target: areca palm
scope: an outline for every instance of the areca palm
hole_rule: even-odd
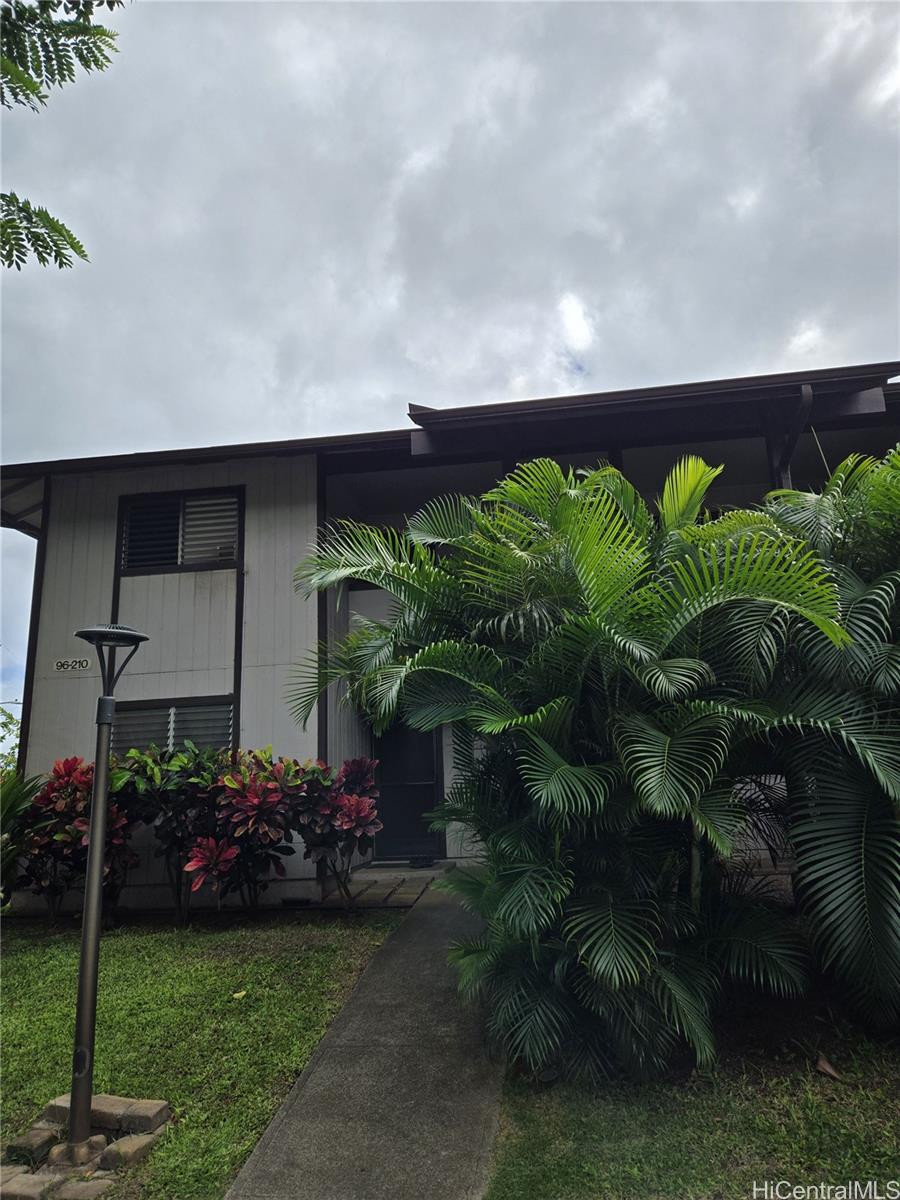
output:
[[[441,497],[413,517],[403,534],[341,521],[296,572],[297,587],[308,594],[356,578],[383,588],[394,598],[389,621],[361,621],[338,646],[321,650],[302,671],[293,699],[297,719],[308,718],[322,690],[340,678],[377,733],[399,720],[424,731],[449,723],[455,739],[455,781],[434,819],[438,827],[461,822],[483,847],[478,867],[451,871],[446,885],[486,920],[484,935],[453,948],[464,992],[488,999],[492,1032],[512,1055],[534,1071],[555,1066],[596,1077],[618,1067],[642,1073],[660,1068],[678,1042],[688,1042],[701,1064],[713,1057],[712,1010],[718,990],[731,983],[789,995],[803,986],[803,950],[792,924],[768,904],[723,883],[723,867],[745,830],[763,826],[774,810],[741,783],[751,760],[760,776],[773,766],[780,741],[805,722],[873,779],[892,773],[892,754],[868,709],[843,726],[815,704],[798,715],[777,698],[788,628],[802,630],[839,654],[851,639],[840,623],[840,587],[814,552],[764,512],[734,513],[714,521],[702,514],[705,492],[719,470],[688,457],[669,476],[654,514],[620,472],[608,466],[577,475],[546,459],[523,464],[482,498]]]
[[[841,654],[814,629],[790,629],[791,651],[781,667],[783,728],[794,733],[783,745],[784,768],[791,778],[787,827],[796,857],[798,900],[810,924],[821,963],[844,983],[857,1009],[874,1024],[887,1025],[900,1021],[900,718],[900,446],[880,460],[852,455],[839,465],[820,493],[779,490],[767,497],[766,513],[785,531],[821,551],[837,590],[841,621],[854,640]]]

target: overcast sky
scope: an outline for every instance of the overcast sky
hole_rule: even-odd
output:
[[[65,272],[35,267],[3,278],[3,462],[404,426],[407,403],[458,404],[893,358],[898,347],[898,16],[897,4],[755,3],[325,4],[138,0],[105,21],[120,30],[119,53],[110,69],[56,92],[39,116],[18,109],[3,120],[3,187],[45,204],[82,237],[92,261]],[[3,698],[21,696],[33,543],[4,530]]]

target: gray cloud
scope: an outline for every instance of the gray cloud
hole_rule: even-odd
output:
[[[121,52],[110,70],[57,93],[39,117],[16,111],[3,124],[5,185],[47,204],[80,233],[93,261],[62,274],[34,269],[3,281],[4,459],[9,460],[403,426],[407,402],[464,403],[893,357],[898,326],[897,6],[874,4],[437,4],[143,3],[117,13]]]

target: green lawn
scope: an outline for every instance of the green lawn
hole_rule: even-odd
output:
[[[397,921],[393,915],[303,914],[294,919],[235,919],[234,925],[183,930],[149,926],[127,927],[104,935],[101,956],[94,1090],[171,1101],[177,1121],[146,1162],[127,1174],[113,1196],[135,1200],[219,1200],[372,955]],[[79,935],[73,931],[52,935],[36,925],[7,921],[2,944],[2,1119],[5,1139],[30,1124],[48,1100],[68,1090]]]
[[[708,1077],[684,1076],[653,1084],[610,1084],[594,1095],[568,1085],[537,1091],[515,1080],[507,1084],[497,1165],[487,1200],[751,1200],[753,1182],[788,1180],[793,1184],[844,1183],[851,1179],[896,1179],[900,1160],[900,1048],[896,1042],[876,1044],[808,1014],[795,1022],[765,1024],[756,1031],[760,1041],[726,1051],[716,1072]],[[841,1076],[837,1082],[812,1068],[822,1050]]]

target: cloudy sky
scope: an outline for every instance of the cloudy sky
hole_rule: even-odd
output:
[[[56,92],[40,115],[17,110],[3,119],[3,187],[45,204],[79,233],[92,259],[68,272],[32,268],[3,279],[3,462],[404,426],[407,403],[458,404],[893,358],[898,335],[898,5],[875,3],[327,3],[135,0],[106,21],[119,29],[119,53],[110,69]],[[3,698],[20,696],[33,548],[26,538],[4,531]]]

